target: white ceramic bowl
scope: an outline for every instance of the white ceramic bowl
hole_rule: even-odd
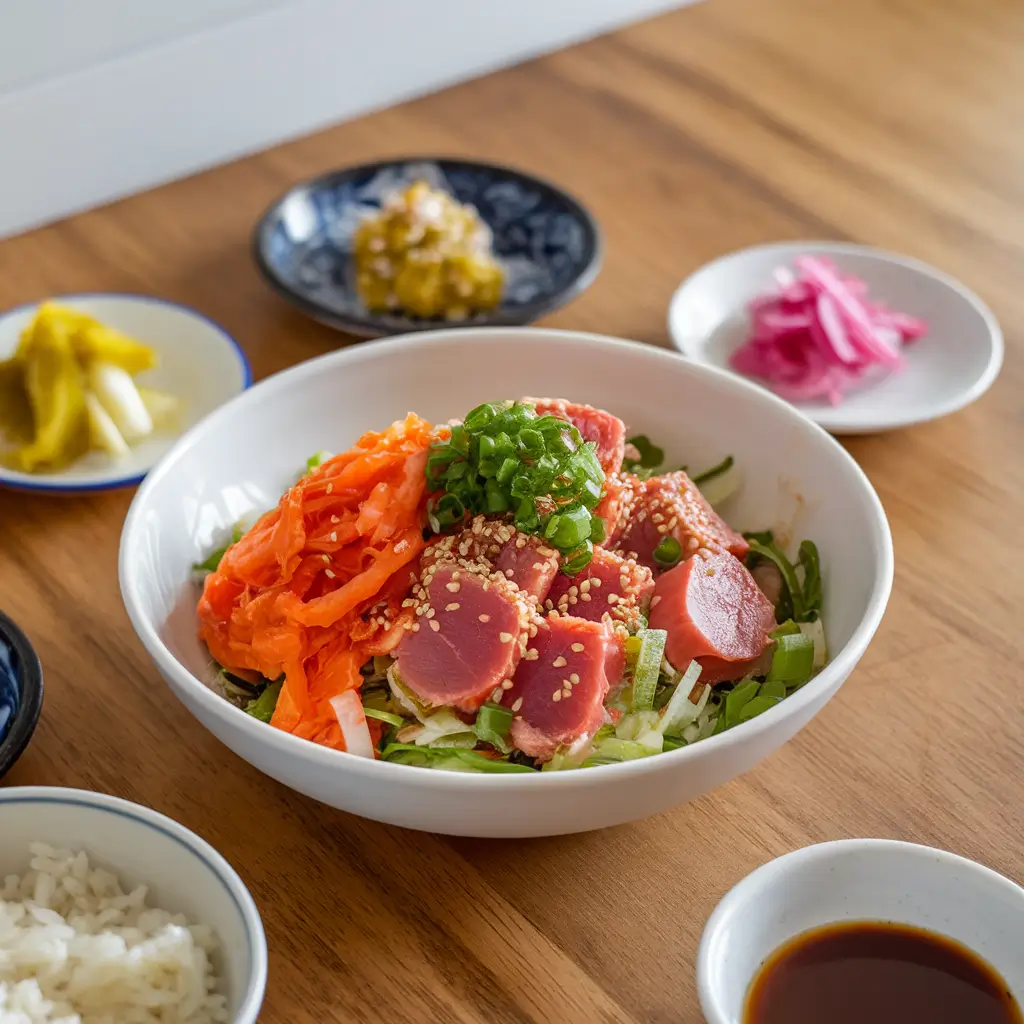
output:
[[[868,282],[869,297],[928,321],[928,333],[905,348],[905,368],[848,393],[837,407],[823,400],[796,404],[798,409],[835,434],[864,434],[907,426],[953,413],[979,398],[995,380],[1002,365],[1004,346],[1000,325],[986,305],[960,281],[920,261],[865,246],[808,241],[757,246],[731,253],[703,266],[683,282],[669,303],[669,331],[677,350],[696,362],[727,368],[729,355],[745,341],[749,325],[747,303],[773,286],[773,273],[779,266],[791,266],[798,255],[821,255]]]
[[[808,930],[841,921],[890,921],[935,931],[971,948],[999,972],[1019,1004],[1024,1006],[1024,888],[971,860],[923,846],[888,840],[855,839],[815,845],[781,857],[757,869],[727,894],[707,922],[698,953],[697,972],[699,998],[707,1024],[740,1024],[747,990],[764,960],[783,943]]]
[[[882,506],[862,471],[833,439],[782,401],[729,374],[694,365],[665,350],[586,335],[547,330],[466,328],[385,341],[332,353],[267,380],[223,408],[183,439],[140,488],[124,525],[120,556],[120,579],[125,605],[139,636],[172,689],[200,721],[234,751],[268,774],[305,794],[359,815],[417,829],[460,835],[519,837],[578,832],[643,817],[693,798],[751,768],[805,725],[841,685],[863,653],[883,614],[894,574],[891,540]],[[665,447],[670,464],[712,465],[731,452],[745,475],[741,491],[724,512],[737,528],[782,527],[820,544],[825,582],[825,621],[833,652],[832,662],[809,686],[746,725],[676,752],[607,767],[540,775],[477,775],[440,772],[359,758],[311,744],[266,726],[222,700],[201,682],[213,676],[209,655],[195,635],[196,588],[189,570],[245,513],[273,506],[315,450],[342,450],[367,429],[379,429],[413,409],[437,423],[462,414],[482,401],[538,393],[564,395],[610,409]]]
[[[215,323],[188,307],[154,297],[123,294],[83,294],[58,296],[50,300],[89,315],[153,347],[159,355],[160,366],[137,377],[139,384],[172,393],[183,401],[182,423],[173,434],[160,432],[133,447],[123,459],[115,460],[100,452],[91,452],[68,467],[52,473],[26,474],[0,465],[0,484],[23,490],[59,494],[99,491],[137,484],[184,432],[253,382],[249,363],[237,342]],[[38,302],[0,314],[0,360],[9,358],[15,351],[21,333],[36,314]]]
[[[261,919],[253,899],[234,869],[208,844],[180,824],[149,809],[115,797],[72,789],[40,787],[13,787],[0,790],[0,878],[10,874],[23,874],[28,870],[29,843],[36,842],[73,850],[84,849],[96,865],[114,871],[126,885],[147,884],[150,888],[150,905],[176,913],[184,913],[191,921],[211,926],[220,942],[222,955],[216,966],[222,979],[222,992],[227,998],[232,1024],[256,1024],[267,981],[267,947]]]

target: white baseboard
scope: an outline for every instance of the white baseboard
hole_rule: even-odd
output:
[[[145,189],[341,120],[510,64],[679,5],[687,0],[413,0],[298,0],[166,43],[0,96],[0,238]]]

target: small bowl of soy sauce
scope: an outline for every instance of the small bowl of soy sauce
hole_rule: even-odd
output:
[[[34,732],[41,713],[43,696],[43,677],[39,658],[25,634],[6,614],[0,611],[0,779],[6,774],[25,750]]]
[[[707,923],[698,952],[697,979],[702,1009],[708,1024],[980,1024],[1024,1024],[1024,888],[975,862],[942,851],[897,841],[860,839],[819,844],[785,855],[757,869],[726,895]]]

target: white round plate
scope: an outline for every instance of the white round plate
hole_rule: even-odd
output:
[[[89,492],[136,485],[175,443],[177,437],[252,383],[251,367],[236,340],[206,317],[184,306],[158,298],[123,294],[81,294],[54,297],[51,301],[75,309],[153,347],[159,353],[160,366],[137,377],[140,384],[171,393],[185,403],[180,425],[174,433],[159,433],[136,446],[123,459],[115,460],[99,452],[91,452],[65,469],[52,473],[26,474],[0,465],[0,484],[28,491],[63,494]],[[15,350],[21,333],[35,315],[39,303],[32,303],[0,314],[0,360],[9,358]]]
[[[1002,365],[1004,342],[1000,326],[988,307],[959,281],[920,261],[864,246],[811,241],[757,246],[729,254],[702,267],[682,283],[670,302],[668,328],[675,348],[693,361],[729,369],[728,357],[745,339],[749,325],[747,303],[774,286],[773,271],[802,255],[822,256],[867,282],[869,297],[928,322],[928,333],[905,348],[905,365],[901,371],[863,384],[834,407],[825,400],[793,404],[833,434],[863,434],[893,429],[931,420],[959,410],[981,396],[992,385]]]

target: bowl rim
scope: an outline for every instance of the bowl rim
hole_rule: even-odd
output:
[[[100,299],[112,299],[147,305],[156,305],[175,309],[209,326],[227,343],[241,371],[240,394],[253,385],[253,373],[249,360],[237,339],[209,316],[186,304],[157,296],[127,292],[84,292],[55,295],[24,303],[0,312],[0,324],[8,318],[39,307],[46,301],[70,305],[76,302]],[[13,476],[11,471],[0,465],[0,486],[28,493],[76,495],[89,494],[124,488],[139,484],[153,467],[143,472],[105,478],[89,483],[61,483],[58,478],[33,480],[30,474],[17,473]]]
[[[147,497],[171,467],[242,403],[258,403],[271,392],[301,383],[304,379],[366,360],[391,359],[426,344],[467,343],[467,329],[457,328],[385,339],[370,346],[350,346],[301,363],[268,378],[219,408],[181,437],[135,494],[124,522],[119,549],[119,579],[123,602],[135,630],[159,670],[175,680],[172,689],[179,688],[234,730],[240,729],[252,740],[273,746],[277,752],[332,771],[346,770],[351,777],[372,780],[397,779],[395,771],[404,771],[406,785],[426,791],[500,788],[520,791],[525,786],[554,788],[600,786],[615,779],[645,775],[701,757],[701,753],[743,745],[815,701],[836,677],[844,680],[864,652],[882,619],[892,587],[894,568],[892,538],[883,506],[868,478],[849,453],[823,429],[782,400],[754,384],[719,368],[693,363],[665,348],[588,333],[542,328],[476,328],[484,341],[531,336],[593,346],[608,351],[642,353],[666,367],[717,378],[722,385],[757,404],[772,406],[794,426],[804,430],[825,446],[856,480],[868,505],[869,528],[874,535],[874,583],[865,613],[846,644],[815,678],[779,705],[726,732],[670,752],[582,771],[486,774],[425,771],[417,767],[367,759],[317,745],[260,723],[216,694],[173,656],[142,609],[131,554],[135,534],[143,529]]]
[[[5,805],[22,804],[77,806],[127,819],[142,827],[157,831],[197,858],[220,883],[232,900],[247,936],[249,971],[241,986],[244,993],[233,1020],[247,1024],[255,1022],[264,999],[268,972],[268,952],[265,931],[257,905],[247,887],[231,864],[207,841],[177,821],[149,807],[112,795],[69,787],[29,786],[17,786],[0,789],[0,812]]]
[[[842,404],[835,409],[809,410],[804,403],[790,403],[801,412],[828,430],[846,435],[876,433],[934,421],[967,407],[985,394],[996,380],[1001,370],[1005,354],[1005,341],[1001,326],[993,311],[974,290],[951,274],[925,261],[880,247],[825,239],[807,239],[753,245],[722,254],[698,267],[685,277],[672,294],[667,311],[668,334],[674,350],[696,363],[720,368],[704,359],[702,346],[697,352],[683,344],[673,324],[690,292],[701,278],[732,262],[762,254],[778,253],[780,259],[795,255],[814,254],[863,257],[900,268],[900,272],[926,277],[943,285],[971,307],[984,323],[990,345],[987,364],[971,386],[947,401],[937,404],[925,415],[909,415],[896,412],[870,425],[858,424],[844,417]],[[766,390],[770,390],[767,385],[745,377]],[[725,372],[742,375],[730,369]]]
[[[967,872],[994,887],[1008,899],[1016,900],[1024,913],[1024,888],[1006,876],[974,860],[945,850],[911,842],[880,838],[849,838],[818,843],[796,849],[761,864],[738,882],[722,897],[705,924],[697,950],[696,975],[700,1006],[709,1024],[734,1024],[721,1005],[725,994],[712,983],[714,957],[721,954],[734,911],[755,896],[781,883],[784,878],[812,863],[830,862],[854,855],[871,857],[880,854],[894,854],[908,860],[927,860],[940,863],[945,870]],[[900,924],[900,913],[895,910],[888,918]],[[848,920],[875,920],[855,915]]]
[[[501,312],[502,307],[467,321],[460,327],[474,329],[523,325],[555,311],[585,291],[595,280],[603,265],[605,244],[599,224],[587,207],[566,190],[549,179],[510,165],[449,155],[424,154],[383,158],[335,169],[294,184],[268,205],[255,224],[251,235],[250,252],[259,272],[269,286],[283,298],[311,318],[324,325],[363,338],[403,335],[407,333],[454,329],[456,324],[385,316],[338,314],[308,297],[279,276],[266,255],[267,239],[271,225],[284,205],[294,196],[331,186],[363,173],[370,173],[402,164],[431,163],[442,167],[456,165],[495,173],[506,178],[527,182],[557,198],[582,225],[587,234],[586,244],[589,255],[580,271],[563,286],[542,299],[517,307],[514,314]]]
[[[19,704],[7,734],[0,743],[0,779],[10,770],[28,747],[41,716],[44,693],[44,684],[42,668],[39,656],[28,637],[12,618],[0,609],[0,638],[8,642],[14,649],[20,664],[19,677],[16,681],[19,691]]]

